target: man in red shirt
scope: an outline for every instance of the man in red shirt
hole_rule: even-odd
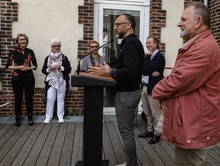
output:
[[[176,165],[186,166],[191,165],[191,166],[206,165],[207,149],[208,149],[216,145],[220,140],[220,57],[220,49],[215,39],[210,30],[210,13],[208,8],[201,2],[195,2],[188,5],[182,14],[181,19],[177,26],[181,29],[180,37],[184,39],[185,43],[179,50],[177,58],[171,74],[159,82],[153,89],[152,95],[155,99],[159,99],[161,104],[163,100],[166,105],[160,105],[164,111],[164,117],[163,134],[162,138],[175,145],[175,157]]]

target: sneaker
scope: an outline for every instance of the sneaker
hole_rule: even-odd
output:
[[[126,166],[126,162],[123,163],[118,165],[115,166]]]
[[[50,121],[49,117],[48,119],[47,117],[44,121],[45,124],[48,124]]]
[[[58,119],[59,123],[64,123],[64,119],[61,117],[60,119],[59,117],[59,121]]]

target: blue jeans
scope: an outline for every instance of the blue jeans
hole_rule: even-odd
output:
[[[126,159],[126,165],[129,166],[137,166],[136,147],[134,135],[133,124],[135,116],[135,108],[137,107],[141,97],[141,93],[139,89],[138,91],[126,92],[118,92],[115,97],[115,101],[116,115],[118,123],[119,130],[123,140],[124,144],[124,148]]]

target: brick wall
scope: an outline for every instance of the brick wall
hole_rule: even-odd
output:
[[[15,3],[10,0],[1,0],[0,2],[1,10],[0,8],[1,16],[1,38],[0,36],[1,44],[1,51],[2,65],[5,65],[8,56],[8,52],[16,46],[14,40],[12,37],[12,22],[18,20],[18,5],[20,4]],[[84,6],[79,6],[78,10],[79,14],[79,18],[78,22],[83,25],[84,35],[82,40],[78,41],[78,57],[83,57],[88,51],[88,41],[93,40],[93,28],[94,22],[93,18],[94,0],[84,0]],[[150,35],[153,35],[161,40],[161,27],[166,27],[166,11],[161,10],[162,0],[151,0],[150,17]],[[10,104],[0,109],[0,116],[6,115],[9,116],[14,115],[14,109],[13,111],[14,103],[13,94],[11,84],[11,72],[6,70],[5,72],[0,72],[0,78],[3,82],[3,92],[0,92],[0,103],[10,102]],[[217,40],[220,46],[220,17],[219,19],[220,11],[220,1],[210,0],[209,5],[211,11],[212,21],[212,31]],[[79,88],[78,90],[71,90],[67,95],[65,104],[66,108],[76,108],[83,109],[83,88]],[[45,90],[41,88],[36,88],[34,98],[35,114],[43,115],[45,112],[45,107],[46,102],[45,97]],[[165,43],[160,43],[160,49],[164,54],[165,50]],[[185,0],[185,5],[193,1],[204,1],[202,0]],[[23,103],[24,113],[25,115],[25,103]]]
[[[218,44],[220,48],[220,9],[219,11],[220,7],[220,1],[218,0],[208,0],[210,1],[209,4],[211,15],[212,18],[211,23],[212,27],[211,25],[211,29],[213,33],[213,34],[215,37],[218,43]]]
[[[149,34],[152,36],[157,37],[160,41],[161,39],[161,28],[166,26],[166,11],[161,9],[162,7],[162,0],[151,0],[150,5],[150,16],[149,23],[150,21],[149,28]],[[160,43],[160,44],[159,48],[163,55],[164,53],[165,55],[165,43]]]
[[[1,52],[2,64],[3,66],[6,62],[8,54],[8,51],[15,47],[16,46],[14,41],[12,39],[12,21],[17,21],[18,17],[17,12],[18,14],[18,5],[17,3],[13,3],[10,1],[8,1],[4,0],[0,2],[1,9],[0,7],[1,17],[1,39],[0,37],[1,43]],[[10,85],[8,81],[10,78],[10,72],[4,72],[4,74],[2,73],[3,86],[3,90],[7,90],[10,89]]]
[[[14,41],[12,39],[12,23],[13,21],[17,21],[18,17],[18,4],[16,3],[11,2],[11,0],[1,0],[0,4],[1,8],[0,7],[1,19],[1,39],[0,37],[1,43],[1,51],[2,65],[4,66],[6,62],[8,55],[9,50],[13,49],[16,46]],[[6,107],[0,109],[0,115],[10,115],[14,113],[13,110],[13,105],[14,101],[13,100],[13,96],[10,79],[11,77],[11,72],[6,70],[7,71],[1,72],[0,76],[2,81],[3,90],[0,94],[0,103],[3,103],[10,102],[10,105],[4,106]]]
[[[185,7],[186,6],[192,2],[204,2],[204,0],[185,0],[184,3]]]
[[[94,0],[84,0],[84,6],[79,6],[78,12],[79,14],[79,21],[78,19],[79,24],[83,24],[83,40],[78,41],[78,58],[83,58],[86,53],[88,53],[89,49],[88,44],[89,41],[93,40],[93,35],[94,17]]]

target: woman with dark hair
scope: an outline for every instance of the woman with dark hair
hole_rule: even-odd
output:
[[[15,121],[15,126],[19,127],[21,124],[21,110],[22,104],[23,92],[24,90],[25,96],[26,107],[28,120],[30,126],[34,125],[33,118],[32,119],[33,111],[33,98],[35,83],[35,78],[32,70],[36,70],[37,66],[37,61],[35,56],[34,51],[28,48],[27,47],[29,40],[27,35],[23,33],[21,33],[17,35],[16,40],[18,47],[14,49],[14,50],[10,52],[6,66],[7,69],[12,70],[12,84],[15,102],[15,112],[16,118],[15,116],[16,123]]]

